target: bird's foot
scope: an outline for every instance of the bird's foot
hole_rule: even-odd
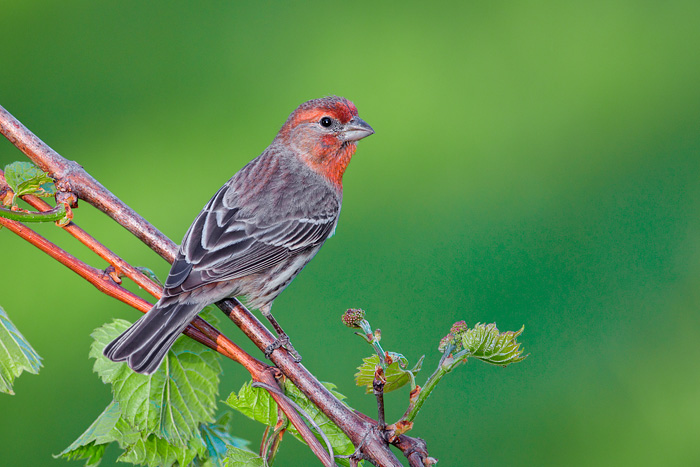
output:
[[[270,359],[271,355],[273,351],[279,348],[285,348],[290,354],[293,358],[295,362],[299,363],[302,359],[300,355],[293,346],[289,338],[286,334],[282,334],[271,344],[265,349],[264,353],[267,359]]]

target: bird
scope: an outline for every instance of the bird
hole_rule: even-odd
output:
[[[103,355],[115,362],[125,361],[136,373],[151,374],[156,371],[179,335],[205,306],[227,298],[239,297],[251,308],[259,310],[273,325],[279,338],[264,351],[268,358],[275,349],[284,346],[297,355],[288,338],[270,312],[274,300],[285,289],[335,232],[341,208],[343,191],[342,178],[360,140],[375,133],[373,128],[358,116],[357,107],[350,101],[340,96],[329,96],[304,102],[292,112],[269,146],[234,175],[221,187],[196,217],[184,236],[165,282],[162,296],[148,312],[104,348]]]

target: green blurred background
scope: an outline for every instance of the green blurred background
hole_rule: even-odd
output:
[[[291,4],[279,2],[1,2],[0,103],[61,154],[75,161],[177,242],[195,215],[225,180],[266,147],[291,111],[304,100],[335,93],[353,100],[377,134],[363,141],[346,175],[344,207],[337,234],[275,304],[276,315],[318,378],[336,383],[354,407],[374,416],[376,403],[353,385],[353,371],[370,348],[340,324],[339,317],[348,306],[366,308],[372,325],[383,330],[385,348],[404,353],[412,362],[426,353],[424,380],[438,360],[437,343],[454,321],[496,322],[502,331],[526,325],[521,340],[531,357],[507,370],[472,362],[450,375],[423,408],[412,434],[426,439],[431,454],[443,465],[700,465],[699,276],[700,265],[700,2],[650,2],[646,1],[425,3],[325,2]],[[109,389],[99,382],[87,357],[91,330],[116,317],[135,319],[138,313],[106,296],[4,229],[0,233],[0,303],[45,360],[40,376],[20,376],[14,396],[0,395],[0,464],[11,466],[67,464],[52,458],[80,434],[110,401]],[[85,202],[76,213],[76,221],[131,263],[167,273],[166,263]],[[317,465],[309,451],[291,438],[283,444],[278,466]],[[106,265],[53,226],[39,226],[41,232],[100,268]],[[240,386],[247,374],[233,363],[224,363],[221,398]],[[262,428],[239,415],[235,432],[258,444]],[[389,419],[404,412],[406,390],[388,396]],[[0,143],[0,166],[24,157],[4,139]],[[225,332],[241,343],[241,332],[224,322]],[[111,447],[103,465],[113,465],[119,452]]]

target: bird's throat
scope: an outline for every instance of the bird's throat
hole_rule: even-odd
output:
[[[351,142],[335,146],[317,145],[314,149],[310,158],[309,163],[312,168],[332,182],[341,189],[342,187],[342,178],[349,163],[356,150],[356,144]]]

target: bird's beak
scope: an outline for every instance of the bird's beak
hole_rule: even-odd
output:
[[[355,116],[346,124],[342,134],[343,134],[343,140],[352,142],[357,141],[373,134],[374,132],[371,126],[359,117]]]

